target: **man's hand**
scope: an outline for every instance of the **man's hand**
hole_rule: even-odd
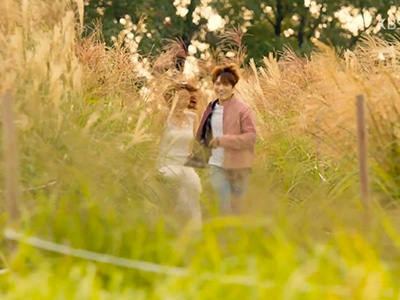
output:
[[[209,146],[212,148],[216,148],[220,146],[219,140],[218,138],[214,138],[210,141]]]

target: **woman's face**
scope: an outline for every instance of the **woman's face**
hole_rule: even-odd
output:
[[[175,97],[176,95],[176,102],[177,100],[176,106],[176,110],[183,110],[187,108],[188,108],[190,101],[190,93],[186,90],[182,89],[182,90],[177,91]]]
[[[188,108],[193,110],[196,109],[197,105],[198,97],[198,93],[196,92],[189,92],[190,96],[190,101],[188,107]]]
[[[232,96],[234,88],[231,84],[225,84],[221,82],[221,77],[218,77],[214,84],[214,90],[218,98],[223,101],[228,99]]]

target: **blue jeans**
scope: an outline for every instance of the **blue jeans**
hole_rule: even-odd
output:
[[[222,212],[231,212],[237,209],[239,204],[237,203],[232,204],[232,197],[236,200],[243,196],[247,188],[250,169],[228,170],[214,165],[210,165],[210,176],[211,184],[213,188],[219,197],[219,207]]]
[[[231,203],[231,187],[229,182],[226,176],[225,171],[223,168],[217,166],[211,165],[210,166],[210,176],[211,184],[216,193],[218,194],[219,198],[219,208],[223,211],[224,211],[228,212],[232,210]]]

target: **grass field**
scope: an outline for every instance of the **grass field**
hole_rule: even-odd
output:
[[[0,70],[0,92],[11,90],[15,100],[16,125],[18,130],[18,155],[20,175],[19,220],[12,224],[2,200],[1,231],[11,225],[20,232],[74,247],[115,256],[184,268],[187,272],[185,276],[159,274],[98,263],[48,252],[1,238],[0,261],[7,272],[0,274],[0,299],[310,299],[400,299],[400,236],[399,209],[400,191],[399,112],[400,80],[399,45],[366,36],[355,50],[340,53],[319,42],[310,59],[300,58],[288,50],[278,60],[272,56],[265,58],[261,67],[251,62],[241,68],[242,77],[237,89],[238,97],[249,104],[256,114],[258,137],[256,147],[256,157],[244,214],[240,216],[220,216],[206,170],[199,171],[204,186],[201,198],[204,217],[204,229],[198,233],[171,212],[175,186],[161,177],[155,168],[164,112],[161,94],[179,75],[173,67],[171,47],[157,57],[149,57],[140,64],[131,60],[130,55],[120,44],[107,49],[98,35],[80,39],[79,6],[64,0],[48,1],[3,0],[0,4]],[[371,196],[372,205],[367,212],[360,203],[355,110],[355,97],[358,93],[366,96]],[[200,63],[199,85],[202,91],[199,114],[212,95],[209,70],[221,60],[213,57]],[[1,170],[8,158],[2,151]],[[0,182],[2,187],[7,175],[2,172]]]

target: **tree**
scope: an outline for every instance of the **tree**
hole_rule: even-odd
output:
[[[339,49],[353,47],[364,33],[378,33],[384,37],[395,36],[395,30],[389,28],[390,8],[399,5],[400,0],[377,1],[377,0],[275,0],[268,1],[254,0],[228,0],[224,1],[216,0],[201,1],[193,0],[188,3],[181,0],[137,0],[133,1],[125,0],[90,0],[86,8],[86,24],[96,18],[100,18],[103,23],[103,32],[107,42],[110,42],[112,36],[116,36],[123,28],[119,22],[127,13],[135,24],[144,16],[146,19],[147,33],[140,45],[140,51],[147,53],[157,52],[161,47],[166,39],[180,38],[187,47],[193,38],[199,38],[208,43],[215,46],[222,31],[207,30],[207,17],[202,17],[194,23],[193,16],[200,7],[214,11],[226,21],[226,27],[240,28],[246,34],[243,41],[248,51],[249,56],[258,60],[271,51],[279,51],[288,46],[300,54],[307,54],[313,49],[312,39],[315,38],[335,46]],[[359,24],[345,24],[343,19],[359,22]],[[177,12],[180,4],[181,10]]]
[[[199,0],[192,1],[188,7],[188,14],[184,17],[180,17],[176,15],[176,9],[171,0],[137,0],[133,1],[125,0],[115,0],[111,1],[99,0],[91,0],[86,7],[85,12],[85,24],[91,24],[96,19],[100,20],[103,26],[102,31],[107,43],[111,43],[111,37],[116,37],[123,28],[119,21],[129,15],[133,23],[138,23],[141,18],[145,18],[147,30],[151,35],[146,35],[141,43],[140,49],[146,53],[159,49],[166,39],[179,38],[189,44],[191,38],[197,27],[191,20],[191,16]],[[89,25],[87,32],[92,31]]]

